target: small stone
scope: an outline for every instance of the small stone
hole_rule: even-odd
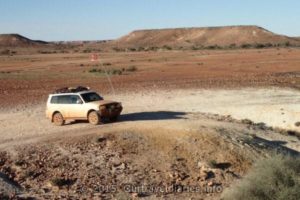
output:
[[[126,169],[126,164],[125,163],[121,163],[120,167],[119,165],[118,168],[122,170]]]
[[[139,196],[138,193],[133,193],[131,194],[132,198],[137,198]]]
[[[205,166],[205,163],[204,163],[200,161],[198,161],[197,166],[198,168],[202,168],[200,167]]]
[[[213,183],[215,182],[211,181],[206,184],[209,186],[213,186],[215,184]]]
[[[208,179],[209,178],[209,174],[210,172],[208,168],[203,166],[200,168],[199,179],[200,181],[204,181]]]

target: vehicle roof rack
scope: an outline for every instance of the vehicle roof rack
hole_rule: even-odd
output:
[[[89,91],[90,89],[89,87],[79,86],[75,87],[66,87],[58,89],[54,91],[54,94],[65,93],[75,93],[85,91]]]

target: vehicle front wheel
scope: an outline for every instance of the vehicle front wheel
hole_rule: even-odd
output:
[[[96,125],[100,124],[101,120],[100,116],[99,115],[96,111],[93,111],[89,113],[88,118],[89,123],[94,124],[92,125]]]
[[[52,121],[55,125],[60,126],[64,125],[65,122],[61,113],[57,112],[59,113],[55,113],[53,116]]]

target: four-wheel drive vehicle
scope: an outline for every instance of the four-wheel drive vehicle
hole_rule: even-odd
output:
[[[46,112],[46,116],[56,125],[63,125],[65,122],[65,120],[88,120],[90,123],[95,125],[100,123],[102,119],[108,119],[111,121],[116,121],[120,114],[123,108],[120,102],[117,102],[105,100],[99,95],[95,92],[91,91],[87,88],[81,87],[76,88],[78,89],[69,89],[65,88],[58,90],[54,94],[50,94],[48,98]]]

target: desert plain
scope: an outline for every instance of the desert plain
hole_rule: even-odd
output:
[[[223,191],[246,174],[257,159],[270,156],[274,150],[298,156],[300,151],[300,48],[283,47],[265,49],[175,50],[142,51],[134,52],[117,52],[111,51],[97,52],[98,60],[91,62],[91,52],[39,53],[0,55],[0,183],[6,194],[14,194],[13,198],[41,198],[46,199],[61,198],[128,199],[132,198],[155,199],[193,198],[198,199],[219,199]],[[105,98],[122,102],[124,109],[118,121],[94,126],[85,121],[68,121],[66,125],[61,127],[54,126],[45,116],[45,109],[48,95],[58,88],[79,85],[88,86]],[[197,186],[202,189],[196,192],[187,191]],[[148,189],[153,188],[166,189],[160,192]],[[113,89],[109,83],[106,71],[112,83]]]

